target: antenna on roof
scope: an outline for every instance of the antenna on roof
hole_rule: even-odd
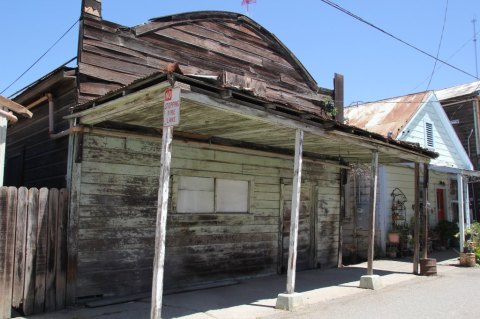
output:
[[[249,5],[257,2],[255,1],[257,0],[242,0],[242,6],[246,6],[247,14],[249,11]]]
[[[474,46],[475,58],[476,76],[478,79],[478,68],[477,51],[477,45],[476,28],[476,19],[475,17],[472,21],[473,25],[474,38],[473,39]]]

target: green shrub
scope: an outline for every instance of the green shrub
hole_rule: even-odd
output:
[[[437,232],[443,244],[447,242],[451,239],[455,239],[455,236],[459,231],[458,225],[456,223],[445,220],[443,220],[439,222],[435,228],[435,232]]]
[[[479,264],[480,264],[480,247],[477,246],[474,251],[476,259],[476,263]]]

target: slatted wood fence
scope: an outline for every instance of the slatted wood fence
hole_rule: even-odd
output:
[[[12,308],[26,315],[52,311],[65,308],[67,256],[67,236],[68,194],[66,189],[30,188],[0,187],[0,319],[10,318]]]

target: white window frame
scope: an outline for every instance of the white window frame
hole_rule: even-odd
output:
[[[236,178],[238,177],[233,178],[230,176],[213,176],[208,174],[202,175],[181,174],[181,175],[172,175],[172,190],[171,204],[170,206],[172,213],[185,214],[250,214],[253,210],[254,182],[252,178],[246,177]],[[213,196],[213,210],[209,211],[182,211],[178,209],[178,202],[181,190],[180,185],[182,177],[193,178],[207,178],[212,180],[214,185]],[[247,186],[246,211],[223,211],[218,208],[217,197],[219,193],[217,189],[218,181],[234,182],[246,182]]]

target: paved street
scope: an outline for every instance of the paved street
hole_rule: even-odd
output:
[[[418,277],[412,280],[387,287],[383,289],[352,296],[347,296],[326,302],[310,305],[301,310],[294,313],[287,313],[282,315],[276,314],[272,316],[262,317],[262,319],[277,318],[358,318],[367,319],[383,318],[478,318],[479,314],[477,299],[480,293],[480,268],[464,268],[451,266],[439,266],[441,275],[434,277]]]

